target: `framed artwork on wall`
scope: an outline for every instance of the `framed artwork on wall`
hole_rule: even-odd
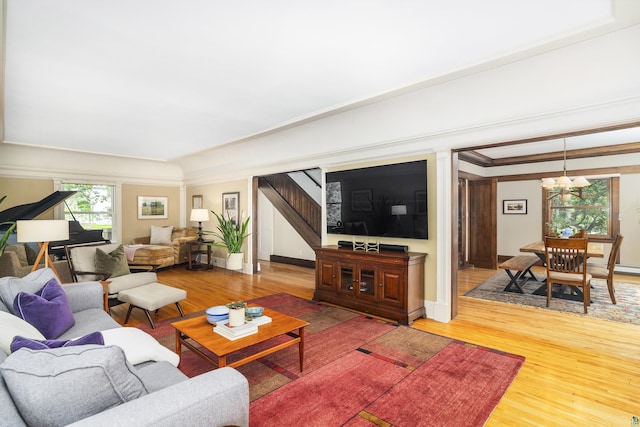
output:
[[[230,218],[234,224],[238,225],[239,213],[239,192],[235,192],[231,193],[222,193],[222,202],[223,212],[222,214],[224,218]]]
[[[168,219],[168,197],[146,196],[138,196],[138,219]]]
[[[527,199],[518,199],[516,200],[503,200],[503,214],[527,214]]]
[[[192,208],[195,209],[202,209],[203,207],[203,196],[201,195],[193,195],[192,198]]]

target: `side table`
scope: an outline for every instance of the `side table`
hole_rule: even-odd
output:
[[[188,250],[188,263],[187,270],[212,269],[213,267],[211,260],[211,245],[208,244],[214,242],[210,241],[206,241],[202,242],[194,241],[187,242]],[[206,254],[207,258],[207,262],[205,263],[197,261],[197,257],[201,254]]]
[[[110,313],[110,309],[108,299],[108,285],[112,282],[107,280],[108,281],[100,281],[101,284],[103,288],[103,296],[104,310],[108,313]]]

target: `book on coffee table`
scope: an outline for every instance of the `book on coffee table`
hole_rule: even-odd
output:
[[[269,323],[272,322],[272,318],[268,316],[264,315],[254,318],[252,318],[250,322],[255,325],[258,326],[264,325]]]
[[[238,326],[231,326],[227,323],[217,323],[213,330],[216,333],[223,336],[228,339],[233,340],[257,333],[258,331],[258,325],[250,323],[246,323],[242,325]]]

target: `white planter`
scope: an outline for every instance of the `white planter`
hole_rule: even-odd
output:
[[[230,270],[240,270],[242,269],[243,259],[243,253],[231,253],[230,255],[229,253],[226,263],[226,268]]]
[[[229,324],[232,326],[240,326],[244,324],[245,322],[245,310],[246,309],[243,308],[239,309],[229,309]]]

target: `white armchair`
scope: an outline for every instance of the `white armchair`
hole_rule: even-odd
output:
[[[65,247],[69,268],[74,282],[95,281],[109,281],[108,289],[109,307],[120,303],[117,298],[119,292],[125,290],[157,282],[156,265],[128,264],[121,245],[116,243],[95,245],[75,246]],[[96,258],[101,257],[109,261],[96,264]],[[99,249],[102,253],[97,255]]]
[[[186,291],[157,283],[156,265],[128,264],[122,244],[108,244],[65,247],[70,270],[74,281],[108,281],[108,303],[109,307],[122,303],[130,303],[124,323],[127,324],[134,307],[144,310],[151,327],[156,328],[150,312],[157,313],[160,308],[170,304],[175,304],[181,316],[185,316],[179,303],[187,297]]]

